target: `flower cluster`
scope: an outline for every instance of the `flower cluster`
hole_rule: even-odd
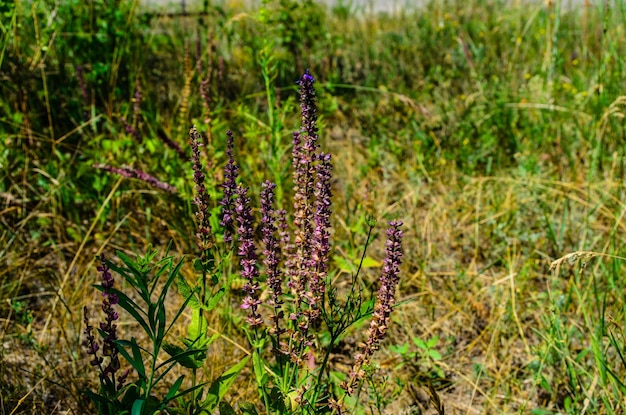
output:
[[[84,316],[86,340],[83,344],[86,349],[87,354],[93,356],[90,364],[99,368],[100,374],[100,378],[104,381],[114,386],[116,381],[115,377],[120,368],[119,351],[116,342],[118,339],[116,322],[120,315],[114,310],[119,300],[117,294],[113,293],[114,280],[103,256],[100,256],[101,263],[97,268],[101,275],[102,285],[102,309],[106,315],[104,321],[100,323],[99,330],[103,337],[102,356],[98,356],[99,346],[93,334],[94,327],[90,325],[87,314],[87,307],[84,308]],[[120,390],[124,384],[129,372],[127,371],[117,377],[117,385],[116,390]],[[104,356],[109,357],[106,366],[103,366],[104,360]]]
[[[248,310],[248,316],[247,321],[252,328],[261,325],[263,321],[261,316],[258,312],[258,306],[262,303],[259,299],[259,287],[258,283],[259,271],[257,267],[257,257],[255,252],[254,241],[253,219],[251,213],[250,200],[247,194],[248,189],[239,184],[236,191],[237,195],[235,210],[237,217],[238,224],[239,246],[238,254],[241,258],[242,276],[246,281],[243,289],[246,295],[240,308]]]
[[[355,355],[355,361],[348,380],[342,383],[342,386],[350,396],[354,391],[354,387],[358,380],[363,379],[364,375],[363,366],[368,364],[370,358],[379,347],[380,342],[386,333],[395,301],[395,294],[396,288],[399,282],[399,268],[402,261],[402,247],[401,245],[403,233],[400,229],[402,222],[398,220],[389,222],[389,227],[387,231],[386,252],[381,279],[380,278],[381,285],[377,294],[377,298],[372,320],[368,332],[368,338],[366,342],[363,346],[361,352]]]
[[[115,167],[105,164],[96,164],[92,167],[116,174],[126,178],[138,179],[147,183],[152,186],[171,193],[176,193],[176,187],[161,181],[149,174],[143,171],[129,167]]]
[[[264,261],[267,277],[267,284],[271,292],[270,306],[272,306],[274,311],[272,318],[273,325],[270,329],[271,333],[279,337],[286,330],[281,328],[280,323],[284,316],[282,308],[282,283],[280,266],[281,258],[281,251],[279,242],[276,236],[278,229],[275,223],[276,220],[273,206],[274,192],[276,185],[267,180],[262,185],[263,188],[261,192],[260,199],[262,218],[261,220],[264,250]]]
[[[202,165],[200,159],[200,134],[194,125],[189,132],[191,142],[192,154],[192,160],[193,178],[195,185],[195,192],[194,203],[197,207],[196,218],[198,222],[198,233],[196,234],[197,244],[202,254],[202,261],[206,260],[208,251],[213,247],[215,240],[210,223],[210,198],[205,185],[205,177],[202,169]]]
[[[183,160],[188,160],[189,158],[188,154],[182,148],[178,143],[171,139],[167,133],[161,128],[157,128],[157,135],[164,144],[168,147],[174,150],[179,156]]]
[[[229,243],[233,241],[234,222],[233,201],[236,189],[236,181],[239,169],[238,165],[235,163],[233,155],[234,139],[232,131],[227,131],[227,138],[228,136],[226,153],[229,158],[224,171],[224,183],[222,184],[223,192],[223,197],[219,204],[222,206],[222,219],[219,224],[223,227],[224,235],[224,242]]]
[[[130,124],[125,118],[121,118],[126,133],[134,138],[137,142],[142,143],[142,138],[137,128],[139,116],[140,115],[142,95],[141,91],[140,80],[137,78],[135,86],[135,93],[133,99],[133,111],[132,120]]]
[[[316,153],[318,146],[317,112],[315,101],[314,79],[307,70],[298,82],[299,86],[302,118],[300,131],[293,133],[292,164],[293,168],[294,194],[293,200],[294,250],[292,257],[287,264],[287,273],[295,301],[295,311],[290,318],[296,322],[300,333],[300,341],[306,345],[311,345],[309,326],[319,318],[319,306],[325,291],[325,274],[327,267],[327,260],[329,248],[327,250],[331,195],[330,191],[330,172],[332,168],[329,155]]]
[[[319,318],[319,307],[324,295],[326,289],[325,282],[328,270],[330,247],[330,225],[331,203],[332,193],[331,189],[332,167],[330,154],[326,154],[322,153],[317,156],[318,163],[316,167],[317,180],[315,184],[315,207],[314,220],[315,226],[313,234],[311,262],[309,267],[312,271],[310,281],[311,297],[308,301],[312,308],[310,318],[313,322]]]
[[[299,344],[305,347],[313,344],[309,327],[320,318],[326,286],[330,249],[331,179],[332,166],[330,154],[318,153],[317,111],[315,101],[314,79],[308,71],[298,80],[302,115],[301,128],[293,134],[292,162],[294,187],[293,206],[293,234],[290,233],[285,210],[274,211],[273,203],[275,184],[268,182],[264,183],[260,198],[261,204],[264,265],[274,313],[270,332],[278,336],[286,331],[278,323],[284,318],[282,278],[283,272],[293,295],[293,306],[288,318],[292,321],[291,344]],[[227,154],[229,159],[225,172],[224,195],[222,210],[225,241],[230,241],[229,225],[232,220],[231,208],[237,170],[232,154],[232,134],[229,134]],[[248,279],[251,273],[250,266],[248,236],[245,232],[250,225],[243,226],[252,216],[250,208],[245,208],[245,203],[237,202],[238,237],[244,277]],[[247,285],[244,306],[252,310],[256,305],[254,292],[259,286]],[[295,361],[300,361],[303,348],[285,350]],[[256,322],[258,318],[255,310],[249,318]]]

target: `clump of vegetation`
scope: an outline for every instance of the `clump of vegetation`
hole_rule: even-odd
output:
[[[207,191],[200,153],[200,135],[194,126],[190,132],[198,228],[196,238],[200,254],[193,267],[200,273],[193,286],[181,275],[182,261],[175,265],[169,256],[152,265],[156,252],[151,251],[134,261],[120,252],[124,269],[102,259],[100,268],[102,284],[97,287],[103,294],[102,309],[106,315],[99,327],[102,351],[87,317],[84,346],[99,374],[99,392],[87,392],[103,414],[135,413],[148,414],[165,411],[176,399],[187,414],[211,413],[219,406],[220,413],[234,413],[234,409],[222,399],[248,361],[252,360],[260,401],[266,413],[344,413],[346,397],[356,407],[359,400],[350,399],[365,376],[365,369],[386,333],[395,301],[402,255],[402,221],[389,221],[385,259],[376,300],[365,298],[357,285],[358,272],[353,275],[345,299],[331,283],[330,253],[331,211],[331,156],[319,151],[314,79],[308,71],[299,79],[303,127],[293,134],[292,160],[294,189],[291,224],[285,210],[274,210],[275,184],[266,180],[260,193],[263,270],[260,266],[255,241],[255,222],[247,187],[236,183],[238,168],[233,158],[234,137],[228,132],[228,160],[221,203],[221,241],[217,241],[210,221],[211,199]],[[245,281],[240,308],[246,311],[245,328],[251,349],[243,359],[228,369],[204,391],[209,382],[199,382],[196,371],[204,366],[208,347],[218,338],[208,334],[208,314],[229,301],[228,293],[236,273]],[[370,315],[372,320],[362,351],[354,356],[354,366],[344,379],[329,370],[329,357],[341,337],[358,321]],[[151,345],[142,347],[134,336],[127,340],[120,339],[117,334],[118,304],[144,331]],[[186,375],[180,375],[161,399],[153,394],[158,385],[177,364],[192,370],[189,388],[181,390]],[[183,347],[165,340],[187,306],[192,313],[187,332],[180,340]],[[167,322],[168,290],[176,281],[184,300],[171,322]],[[120,274],[142,301],[137,302],[115,287],[111,269]],[[138,380],[127,384],[130,370],[121,371],[120,355],[125,358]],[[246,413],[257,413],[254,403],[244,402],[238,406]],[[233,273],[232,261],[239,256],[240,271]],[[160,363],[162,350],[172,356]]]
[[[624,257],[624,71],[626,6],[620,1],[563,8],[560,2],[511,4],[433,0],[419,8],[383,13],[291,0],[264,1],[254,10],[232,3],[204,8],[205,13],[184,15],[148,12],[136,1],[0,2],[0,298],[0,389],[2,409],[7,413],[108,412],[159,409],[198,413],[203,406],[227,413],[250,410],[278,412],[352,409],[356,413],[460,412],[558,414],[616,414],[624,411]],[[403,220],[403,254],[394,310],[374,304],[390,253],[382,245],[383,224],[398,217]],[[306,144],[311,132],[298,114],[297,80],[307,67],[317,80],[316,145]],[[299,292],[297,272],[318,273],[321,279]],[[331,191],[333,216],[314,217],[326,207],[323,193]],[[311,263],[287,264],[310,254],[317,259],[314,272]],[[312,167],[294,180],[301,160]],[[295,281],[291,287],[277,287],[279,277]],[[384,331],[383,341],[368,341],[367,329],[374,337]],[[367,325],[385,315],[390,324]],[[110,305],[99,318],[104,299]],[[346,322],[332,320],[345,312]],[[188,130],[195,125],[191,147]]]

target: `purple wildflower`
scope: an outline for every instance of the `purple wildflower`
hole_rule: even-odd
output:
[[[392,310],[395,303],[395,294],[396,288],[399,282],[399,269],[402,259],[402,243],[403,232],[399,229],[402,225],[401,221],[398,220],[389,222],[389,227],[387,231],[386,252],[381,279],[381,285],[377,295],[377,299],[369,329],[368,330],[368,338],[360,353],[355,355],[355,361],[348,380],[342,383],[342,387],[350,396],[354,391],[354,387],[358,380],[362,379],[364,375],[363,366],[369,362],[369,359],[379,347],[380,342],[384,337],[388,327]]]
[[[138,123],[138,119],[140,115],[141,109],[140,105],[141,105],[142,96],[141,91],[139,77],[135,84],[135,91],[134,96],[132,100],[134,104],[133,107],[132,121],[130,123],[124,118],[120,118],[120,120],[124,126],[124,129],[127,134],[133,137],[136,141],[140,143],[143,141],[141,136],[137,128]]]
[[[236,181],[239,169],[238,165],[235,163],[233,155],[234,140],[232,131],[228,131],[226,136],[228,136],[226,153],[229,157],[224,174],[224,183],[222,184],[223,192],[223,197],[219,204],[222,206],[222,219],[220,223],[224,230],[224,242],[228,243],[232,242],[233,238],[234,221],[233,214],[233,197],[236,191]]]
[[[116,374],[120,369],[119,350],[116,342],[118,339],[116,322],[119,318],[118,314],[115,310],[115,306],[120,302],[117,295],[113,290],[114,280],[103,255],[99,258],[101,262],[97,269],[100,273],[102,282],[102,309],[106,315],[104,321],[99,324],[99,330],[103,339],[102,356],[98,356],[99,346],[93,333],[94,327],[89,323],[87,307],[84,307],[84,320],[86,327],[85,332],[86,338],[83,344],[86,348],[87,354],[93,356],[90,365],[98,368],[100,372],[100,379],[118,391],[123,387],[129,373],[128,369],[117,377],[117,387],[115,387],[116,381]],[[104,356],[108,356],[108,363],[103,368]]]
[[[93,356],[92,360],[90,362],[90,366],[96,366],[100,369],[100,373],[104,372],[103,371],[102,364],[104,359],[98,355],[99,346],[93,334],[94,327],[89,323],[88,312],[88,308],[85,306],[83,310],[84,314],[84,322],[86,326],[85,332],[86,338],[83,343],[87,354]]]
[[[274,309],[274,314],[271,318],[274,324],[270,329],[270,333],[280,336],[285,330],[280,328],[280,322],[284,316],[282,308],[282,284],[281,273],[279,268],[281,253],[279,242],[276,237],[276,233],[278,229],[275,223],[275,213],[273,208],[274,192],[276,185],[267,180],[262,186],[260,198],[262,217],[262,229],[264,249],[264,264],[266,268],[267,282],[271,292],[271,298],[269,303]]]
[[[313,85],[315,80],[307,69],[304,74],[298,82],[300,89],[300,97],[302,116],[302,130],[308,135],[307,145],[304,147],[313,153],[317,149],[317,134],[318,130],[317,125],[317,111],[315,101],[316,95]]]
[[[254,237],[253,218],[251,212],[250,200],[247,194],[248,190],[240,184],[236,190],[237,196],[235,207],[235,211],[238,223],[238,238],[239,246],[238,255],[241,257],[240,262],[242,270],[242,276],[246,281],[243,289],[246,295],[240,308],[248,310],[248,316],[247,321],[252,328],[261,325],[263,321],[261,316],[258,312],[258,306],[262,303],[259,299],[259,287],[258,282],[259,272],[257,266],[257,258],[254,243]]]
[[[287,213],[284,209],[276,210],[277,222],[277,228],[279,233],[279,237],[280,245],[283,249],[283,250],[288,252],[291,246],[291,236],[288,227],[287,217]]]
[[[186,160],[188,159],[188,155],[177,142],[173,141],[163,129],[159,128],[157,131],[157,135],[166,146],[174,150],[182,159]]]
[[[320,316],[319,307],[322,301],[325,291],[325,280],[328,270],[328,264],[330,248],[330,227],[331,201],[332,195],[330,182],[332,177],[331,174],[332,167],[330,154],[321,153],[317,158],[319,162],[316,166],[317,180],[315,186],[315,211],[314,216],[315,228],[313,233],[313,237],[311,263],[310,267],[312,271],[309,282],[310,286],[311,296],[310,303],[314,311],[310,317],[314,321]]]
[[[215,240],[210,223],[210,216],[209,195],[205,186],[205,177],[202,169],[202,165],[200,159],[200,135],[195,126],[191,128],[189,135],[191,140],[193,177],[195,185],[196,196],[194,198],[194,203],[197,207],[196,218],[198,222],[198,231],[196,235],[197,244],[202,253],[202,260],[206,260],[206,252],[213,247]]]
[[[301,129],[293,134],[293,142],[292,157],[294,189],[293,204],[294,208],[293,221],[295,230],[293,240],[294,248],[290,260],[286,262],[289,285],[293,290],[296,313],[293,317],[297,323],[301,344],[310,345],[311,341],[309,330],[310,323],[318,318],[320,313],[318,307],[323,295],[316,268],[316,262],[313,258],[314,254],[315,233],[314,214],[315,180],[318,173],[316,167],[317,158],[316,151],[318,147],[317,125],[317,111],[315,103],[315,91],[313,87],[315,80],[307,70],[299,81],[300,99],[302,115]],[[308,310],[302,306],[303,302],[308,305]]]
[[[120,363],[118,355],[118,349],[115,343],[117,339],[117,325],[113,323],[118,320],[119,316],[115,310],[114,306],[118,304],[118,296],[112,290],[114,284],[114,280],[107,265],[103,256],[101,256],[101,265],[96,268],[101,273],[102,285],[103,289],[102,294],[103,298],[102,305],[102,309],[105,314],[105,321],[100,323],[100,329],[104,334],[102,354],[110,358],[108,363],[101,374],[101,377],[108,377],[110,373],[112,380],[115,374],[120,368]]]
[[[120,118],[121,121],[124,125],[124,131],[129,135],[133,137],[136,141],[140,143],[142,142],[142,138],[141,136],[135,127],[127,122],[125,118]]]
[[[130,373],[130,369],[127,369],[118,376],[117,380],[118,384],[117,385],[116,390],[119,391],[123,388]]]
[[[143,171],[129,167],[115,167],[105,164],[96,164],[92,167],[99,169],[120,175],[120,176],[133,179],[138,179],[147,183],[152,186],[171,193],[176,193],[176,188],[169,184],[161,181],[149,174]]]

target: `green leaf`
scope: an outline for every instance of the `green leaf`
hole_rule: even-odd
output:
[[[424,350],[427,350],[428,348],[426,344],[421,338],[415,337],[412,339],[414,344],[418,347]]]
[[[428,355],[434,360],[441,360],[442,358],[442,356],[437,350],[431,349],[428,350]]]
[[[230,387],[232,386],[241,370],[244,368],[250,359],[250,356],[246,356],[238,363],[226,371],[217,379],[212,383],[208,391],[206,400],[202,403],[202,407],[210,412],[212,412],[217,406]]]
[[[149,303],[148,306],[148,322],[150,326],[152,332],[154,333],[156,332],[156,328],[157,322],[155,317],[155,313],[157,309],[157,304],[153,303]]]
[[[206,311],[211,311],[217,307],[218,306],[226,291],[225,288],[222,287],[211,297],[206,308]]]
[[[194,339],[183,338],[181,339],[184,344],[189,347],[193,347],[205,349],[221,336],[218,332],[214,334],[209,338],[207,338],[204,333],[201,336]]]
[[[117,255],[124,263],[128,268],[128,270],[135,276],[134,282],[134,286],[139,289],[141,295],[145,302],[149,302],[147,287],[145,283],[146,281],[145,275],[140,269],[140,265],[135,262],[128,256],[122,252],[118,250]],[[150,252],[146,255],[149,256]]]
[[[195,259],[193,265],[194,270],[201,273],[204,272],[204,267],[201,260],[199,259]]]
[[[239,404],[239,408],[242,412],[243,413],[247,415],[258,415],[258,413],[255,407],[252,403],[248,402],[243,402]]]
[[[172,270],[171,267],[172,261],[170,260],[168,268],[170,269],[170,274],[163,288],[159,297],[159,303],[164,304],[166,299],[167,292],[173,283],[177,278],[176,278],[179,274],[184,262],[184,257],[176,265]]]
[[[169,402],[176,394],[182,384],[182,383],[184,379],[184,375],[181,375],[174,383],[171,387],[166,395],[165,400],[167,402]]]
[[[189,304],[192,299],[196,301],[197,307],[192,307],[192,313],[193,315],[193,310],[199,309],[200,305],[197,298],[194,293],[192,295],[187,297],[184,302],[179,308],[177,312],[170,322],[170,324],[165,333],[165,335],[167,335],[178,319],[186,309],[187,305]]]
[[[177,277],[177,284],[180,295],[185,299],[190,298],[188,304],[192,309],[196,309],[200,308],[200,303],[196,295],[197,289],[194,291],[183,276],[179,274]]]
[[[143,374],[143,378],[147,378],[145,374],[145,369],[143,361],[143,357],[140,349],[134,337],[130,341],[131,345],[131,349],[133,354],[133,359],[136,363],[135,368],[139,374]]]
[[[263,386],[265,382],[263,382],[265,371],[263,365],[262,360],[258,352],[254,350],[253,355],[253,367],[258,386]]]
[[[438,336],[434,336],[426,343],[428,347],[428,348],[432,348],[436,346],[438,342],[439,339]]]
[[[144,383],[141,379],[135,382],[127,385],[123,388],[125,392],[123,397],[121,401],[121,406],[124,408],[128,408],[132,407],[133,402],[140,397],[141,388],[143,387]]]
[[[111,403],[111,399],[105,396],[97,394],[89,390],[85,390],[86,391],[84,393],[88,396],[90,400],[101,403],[106,405]]]
[[[137,361],[129,354],[127,350],[123,348],[119,348],[118,350],[119,352],[124,358],[137,372],[139,376],[143,379],[147,379],[145,372],[143,361],[142,362],[141,358]]]
[[[205,333],[208,327],[208,323],[206,319],[203,314],[201,309],[193,309],[192,312],[192,317],[191,321],[188,326],[187,330],[189,338],[194,339],[198,338]]]
[[[357,269],[357,266],[355,265],[350,261],[342,257],[338,256],[334,256],[333,259],[337,268],[341,271],[347,273],[352,274],[356,273]]]
[[[187,368],[194,369],[202,367],[206,353],[206,349],[183,349],[182,347],[169,343],[164,343],[162,348],[172,357],[161,365],[166,365],[173,361],[175,361],[182,366]],[[200,355],[202,352],[202,358],[199,358],[195,355]]]
[[[132,415],[142,415],[142,412],[145,401],[143,398],[141,398],[134,401],[131,412]]]
[[[230,404],[226,403],[228,402],[220,402],[219,405],[219,414],[222,415],[237,415],[237,414]]]
[[[410,346],[406,343],[399,345],[392,345],[388,348],[393,352],[402,355],[403,355],[407,354],[409,347]]]
[[[162,341],[164,337],[165,330],[166,324],[166,317],[165,308],[164,304],[160,304],[158,308],[157,315],[157,331],[156,338],[160,341]]]
[[[382,266],[382,263],[368,256],[367,255],[364,259],[363,257],[362,265],[361,263],[362,268],[378,268]]]

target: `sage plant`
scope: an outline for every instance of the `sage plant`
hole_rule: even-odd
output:
[[[194,184],[197,228],[196,241],[199,254],[193,268],[197,278],[190,284],[180,271],[183,261],[174,264],[171,257],[164,258],[154,266],[150,265],[155,253],[149,250],[147,255],[134,261],[123,254],[118,255],[126,267],[116,267],[107,261],[100,265],[105,321],[100,327],[103,351],[101,356],[93,327],[87,322],[85,346],[93,367],[98,367],[108,395],[90,394],[94,401],[111,403],[107,414],[132,409],[132,413],[145,414],[165,410],[176,398],[184,413],[197,414],[213,413],[219,406],[220,413],[236,413],[222,398],[245,366],[252,360],[253,370],[264,411],[257,411],[251,403],[239,404],[244,413],[299,414],[344,413],[347,399],[363,379],[366,367],[387,332],[394,305],[402,257],[402,221],[389,221],[384,264],[375,303],[366,299],[357,283],[358,270],[352,277],[346,293],[341,293],[331,282],[332,156],[320,151],[313,77],[307,70],[298,82],[302,117],[300,128],[294,133],[291,165],[293,169],[293,203],[281,203],[291,209],[276,209],[276,184],[265,180],[259,194],[260,210],[253,209],[250,188],[238,182],[239,168],[235,161],[233,132],[227,132],[226,153],[228,158],[224,172],[223,197],[217,204],[209,197],[202,164],[201,135],[195,127],[190,129],[191,165]],[[253,351],[209,384],[197,380],[197,370],[205,366],[207,349],[218,336],[209,333],[209,314],[230,304],[228,294],[237,274],[245,281],[238,308],[245,313],[245,329]],[[361,351],[355,355],[353,366],[342,383],[329,370],[331,352],[348,329],[358,321],[371,315],[372,319]],[[140,346],[134,338],[129,341],[116,338],[117,303],[138,323],[153,344]],[[179,376],[162,400],[154,398],[151,391],[176,364],[193,371],[188,389],[182,389],[184,377]],[[184,301],[171,323],[166,323],[166,292],[175,281]],[[186,333],[172,342],[164,340],[174,323],[187,308],[191,311]],[[110,266],[135,290],[139,303],[113,288]],[[119,355],[128,362],[139,379],[126,386],[126,373],[115,378],[121,367]],[[211,225],[210,216],[218,204],[222,208],[219,222],[223,236],[220,241]],[[158,186],[157,180],[135,172],[100,166],[116,173],[144,179]],[[364,251],[369,244],[375,222],[368,220],[369,231]],[[162,349],[172,357],[165,360],[158,358]],[[150,276],[165,275],[165,283],[157,285],[158,278]],[[182,401],[181,396],[191,396],[191,401]]]
[[[254,241],[254,217],[247,188],[240,184],[236,188],[228,167],[224,189],[223,218],[230,218],[233,213],[230,201],[234,196],[234,213],[237,222],[236,243],[242,277],[246,281],[241,306],[247,313],[248,332],[253,348],[254,371],[262,400],[268,413],[290,413],[317,414],[343,411],[345,395],[352,395],[355,387],[364,377],[363,369],[385,336],[394,304],[402,255],[402,221],[390,221],[387,233],[386,253],[376,303],[363,308],[362,292],[356,287],[356,275],[352,281],[352,288],[343,301],[335,288],[330,287],[331,222],[332,204],[332,155],[319,151],[314,79],[308,71],[298,80],[302,115],[301,127],[293,136],[292,160],[293,176],[293,196],[291,222],[286,211],[274,209],[274,183],[265,181],[260,194],[261,260],[257,256]],[[371,313],[372,318],[363,350],[354,357],[354,366],[343,383],[333,382],[328,370],[330,352],[345,331],[358,320]],[[265,357],[264,350],[267,343],[273,344],[273,361]],[[229,135],[229,164],[233,163],[231,135]],[[331,342],[324,345],[320,337],[326,332]]]
[[[102,342],[102,347],[100,351],[100,345],[93,332],[94,328],[90,323],[88,316],[88,308],[84,306],[85,339],[83,343],[87,355],[91,356],[90,365],[99,371],[100,387],[98,394],[90,393],[91,397],[100,396],[95,401],[100,403],[100,413],[115,413],[119,408],[117,404],[118,396],[124,385],[130,371],[119,372],[121,368],[118,345],[117,322],[119,315],[116,309],[119,302],[118,296],[114,290],[114,280],[104,256],[100,256],[100,264],[97,269],[101,277],[102,309],[105,315],[104,320],[99,323],[99,332]]]

